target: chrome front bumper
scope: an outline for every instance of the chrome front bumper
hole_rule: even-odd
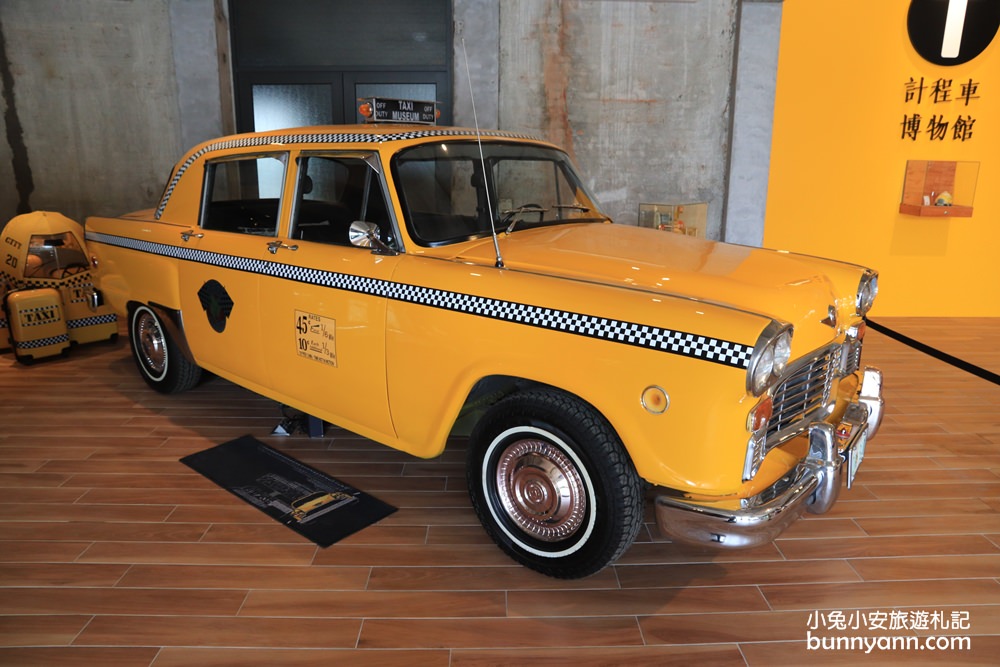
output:
[[[842,421],[837,427],[825,422],[812,423],[808,428],[809,454],[799,465],[771,487],[756,496],[742,500],[740,509],[724,508],[665,494],[658,495],[655,500],[655,514],[660,533],[686,542],[726,548],[750,548],[771,542],[805,512],[823,514],[836,502],[845,477],[849,488],[863,455],[867,440],[875,435],[881,423],[884,403],[881,394],[882,378],[880,370],[871,367],[864,369],[862,385],[857,401],[849,406]]]

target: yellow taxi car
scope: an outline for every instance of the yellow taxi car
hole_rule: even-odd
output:
[[[0,351],[11,346],[18,361],[26,363],[67,352],[72,345],[117,339],[118,334],[117,315],[101,302],[94,291],[93,271],[84,245],[84,229],[82,225],[58,213],[46,211],[34,211],[14,216],[0,230]]]
[[[356,497],[345,492],[339,491],[328,492],[324,491],[318,491],[293,501],[291,505],[292,510],[290,515],[293,520],[299,523],[306,523],[340,507],[356,501]]]
[[[569,578],[590,575],[616,560],[636,538],[648,493],[663,535],[721,547],[750,547],[770,541],[805,511],[824,513],[853,478],[882,417],[881,373],[859,363],[866,316],[878,290],[875,271],[844,263],[614,224],[602,212],[564,151],[551,144],[514,133],[433,126],[433,104],[370,100],[367,111],[377,119],[401,115],[407,122],[298,128],[220,138],[195,147],[176,164],[157,207],[116,218],[91,217],[85,232],[103,298],[127,317],[135,360],[148,385],[167,394],[194,387],[204,369],[275,400],[421,458],[441,454],[450,435],[468,429],[467,477],[472,503],[488,533],[514,560],[548,575]]]

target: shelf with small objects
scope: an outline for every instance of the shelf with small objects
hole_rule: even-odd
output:
[[[960,161],[908,160],[906,167],[902,197],[898,212],[902,214],[925,217],[971,217],[973,213],[973,202],[978,178],[979,162]]]
[[[705,238],[705,233],[707,218],[707,203],[701,202],[678,204],[656,203],[640,203],[638,225],[642,227],[648,227],[664,231],[672,232],[694,237]]]

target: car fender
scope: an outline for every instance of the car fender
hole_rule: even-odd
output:
[[[136,214],[122,218],[93,217],[87,218],[86,229],[87,246],[95,271],[95,284],[108,304],[120,315],[127,316],[129,304],[135,302],[159,305],[167,309],[179,311],[181,304],[179,289],[178,259],[163,253],[135,252],[146,243],[177,245],[181,240],[181,232],[191,227],[154,220]],[[109,243],[116,239],[129,239],[125,245]]]
[[[424,457],[439,455],[472,389],[485,378],[506,377],[553,387],[573,394],[590,403],[612,424],[627,448],[640,475],[652,483],[715,492],[735,492],[739,487],[748,434],[745,423],[752,404],[745,391],[745,368],[708,359],[703,349],[685,353],[631,340],[607,331],[625,322],[707,342],[708,347],[723,341],[752,346],[768,319],[745,311],[573,280],[416,257],[401,263],[393,279],[427,294],[426,298],[389,301],[387,323],[387,387],[399,448]],[[643,407],[643,392],[650,387],[662,387],[670,403],[659,413]],[[573,319],[594,321],[596,329],[574,328]],[[460,293],[453,290],[456,284],[469,288]],[[651,311],[650,299],[658,302]]]

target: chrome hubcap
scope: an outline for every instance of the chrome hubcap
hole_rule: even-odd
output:
[[[563,540],[575,533],[583,523],[587,507],[584,483],[574,463],[559,447],[542,440],[530,439],[516,441],[505,449],[500,456],[496,472],[496,486],[504,511],[519,528],[534,538],[548,542]]]
[[[137,319],[135,329],[136,348],[143,362],[152,375],[161,376],[166,368],[167,356],[164,335],[154,317],[147,313],[142,313]]]

